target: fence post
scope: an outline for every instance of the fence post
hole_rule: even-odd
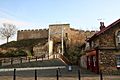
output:
[[[48,61],[49,59],[49,54],[48,56]]]
[[[22,57],[20,57],[20,63],[22,63]]]
[[[5,57],[3,62],[5,63],[6,60]]]
[[[36,57],[36,62],[37,60],[37,55]]]
[[[80,72],[80,68],[78,71],[78,80],[81,80]]]
[[[13,78],[13,80],[16,80],[16,69],[14,69]]]
[[[0,60],[0,66],[2,66],[2,60]]]
[[[37,70],[35,68],[35,80],[37,80]]]
[[[59,77],[58,70],[57,68],[56,73],[57,80],[59,80]]]
[[[30,61],[30,56],[28,59],[29,63]]]
[[[11,58],[11,66],[13,63],[13,58]]]
[[[42,62],[43,60],[43,54],[42,56]]]
[[[103,75],[101,69],[100,72],[100,80],[103,80]]]

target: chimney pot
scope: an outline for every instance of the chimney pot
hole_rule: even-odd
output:
[[[100,30],[104,29],[105,28],[104,23],[105,22],[100,22]]]

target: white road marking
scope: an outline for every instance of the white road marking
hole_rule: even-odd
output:
[[[53,67],[37,67],[27,68],[12,68],[4,69],[0,69],[0,73],[1,72],[14,71],[14,69],[18,70],[16,71],[20,71],[25,70],[23,71],[28,70],[36,70],[34,69],[39,70],[48,69],[52,69],[63,68],[66,68],[66,66],[57,66]]]

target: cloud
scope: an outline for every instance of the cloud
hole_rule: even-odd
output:
[[[0,40],[0,45],[6,42],[5,40]]]
[[[1,19],[0,22],[0,24],[6,23],[13,24],[17,26],[28,26],[32,25],[32,24],[28,22],[20,21],[9,19]]]

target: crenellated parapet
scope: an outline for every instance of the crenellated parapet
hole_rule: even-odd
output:
[[[94,33],[98,31],[92,30],[80,30],[82,29],[78,30],[80,29],[70,28],[70,30],[79,32],[88,33]]]
[[[30,30],[18,30],[17,35],[17,40],[30,39],[44,38],[48,38],[48,29],[34,29]]]
[[[32,30],[29,29],[27,30],[18,30],[18,32],[33,32],[36,31],[34,32],[39,31],[48,31],[48,29],[30,29]]]
[[[60,42],[61,41],[62,33],[63,31],[63,35],[64,39],[68,39],[69,41],[69,43],[77,44],[79,43],[83,43],[86,39],[87,38],[88,38],[94,35],[97,31],[93,31],[92,29],[92,31],[88,30],[84,31],[86,30],[82,30],[71,28],[70,29],[70,24],[53,24],[48,26],[50,27],[47,29],[36,29],[28,30],[30,29],[26,30],[19,30],[17,34],[17,40],[30,39],[44,38],[48,38],[49,34],[50,33],[50,39],[53,40]],[[49,31],[50,29],[50,32]]]

